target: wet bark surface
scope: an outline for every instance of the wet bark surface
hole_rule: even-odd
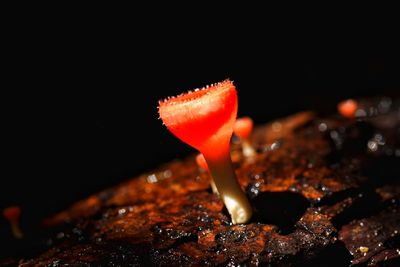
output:
[[[283,266],[346,266],[351,265],[398,266],[400,255],[400,182],[400,111],[398,103],[392,101],[390,107],[382,107],[382,98],[359,102],[366,115],[353,120],[345,119],[336,116],[321,118],[310,112],[299,113],[287,118],[275,121],[255,129],[251,142],[257,153],[254,158],[246,158],[241,152],[241,141],[233,138],[232,157],[239,182],[249,198],[254,210],[254,216],[247,225],[232,225],[220,198],[210,191],[210,176],[198,167],[193,157],[168,163],[152,171],[82,200],[71,207],[45,220],[44,225],[52,233],[36,256],[24,258],[20,266],[235,266],[239,265],[254,266],[262,265]]]

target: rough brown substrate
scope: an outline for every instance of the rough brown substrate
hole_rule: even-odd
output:
[[[66,225],[51,240],[51,245],[46,252],[32,259],[25,260],[22,266],[138,266],[214,265],[235,266],[239,264],[251,266],[263,265],[284,266],[347,266],[351,264],[394,266],[399,263],[400,249],[399,171],[400,167],[400,108],[393,103],[390,108],[380,108],[384,99],[362,104],[368,114],[370,106],[377,110],[361,120],[345,120],[337,117],[319,118],[307,111],[256,129],[251,140],[258,153],[254,159],[245,159],[241,153],[241,142],[234,138],[232,153],[240,183],[250,198],[255,211],[253,219],[248,225],[232,225],[220,199],[211,193],[208,175],[198,169],[193,157],[167,164],[152,172],[147,173],[81,201],[70,208],[45,221],[46,226],[52,228]]]

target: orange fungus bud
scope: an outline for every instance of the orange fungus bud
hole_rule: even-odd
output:
[[[3,211],[3,215],[7,220],[12,222],[20,220],[19,219],[21,214],[21,210],[20,207],[16,206],[12,206],[5,208]]]
[[[344,117],[349,118],[354,118],[357,110],[358,106],[357,102],[355,100],[349,99],[350,100],[346,100],[339,103],[338,106],[339,113]]]
[[[248,139],[252,131],[253,127],[253,120],[249,117],[240,117],[242,118],[238,118],[234,124],[234,126],[233,130],[235,134],[236,135],[243,139]]]
[[[5,208],[3,211],[3,215],[9,222],[10,223],[12,232],[15,238],[20,239],[23,237],[23,234],[19,226],[19,221],[21,214],[21,208],[18,206],[12,206]]]
[[[207,170],[208,170],[208,166],[206,161],[203,155],[201,153],[197,155],[196,158],[196,162],[202,169]]]

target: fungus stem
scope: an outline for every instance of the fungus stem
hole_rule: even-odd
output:
[[[209,157],[211,158],[206,157],[207,162],[211,173],[214,179],[215,184],[218,189],[220,195],[228,211],[231,216],[233,224],[244,223],[250,220],[252,213],[252,209],[247,198],[244,193],[241,189],[236,177],[231,160],[229,153],[224,157],[216,159]]]

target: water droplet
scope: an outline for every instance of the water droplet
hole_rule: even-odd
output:
[[[375,107],[370,107],[369,110],[369,116],[374,116],[378,114],[378,109]]]
[[[387,156],[392,156],[393,154],[393,150],[390,148],[386,148],[385,152]]]
[[[172,176],[172,172],[169,170],[165,170],[163,173],[163,177],[166,179],[171,177]]]
[[[321,132],[325,132],[327,130],[327,126],[326,123],[320,123],[318,127],[318,130]]]
[[[330,135],[332,139],[337,139],[338,137],[339,136],[337,131],[332,131],[331,130]]]
[[[154,174],[150,174],[152,175],[147,176],[147,182],[150,183],[154,183],[158,182],[157,176]]]
[[[375,152],[378,150],[378,143],[375,141],[368,141],[368,142],[367,146],[370,151]]]
[[[358,109],[355,114],[356,117],[366,117],[367,115],[366,111],[362,109]]]
[[[54,267],[55,267],[59,266],[60,260],[58,259],[53,261],[51,266]]]
[[[126,213],[126,209],[124,208],[120,209],[118,211],[119,216],[120,215],[122,215]]]
[[[249,194],[251,198],[253,198],[257,196],[259,194],[260,190],[261,183],[257,182],[258,183],[255,183],[249,186],[248,190],[248,194]]]
[[[61,239],[64,238],[65,234],[63,232],[59,232],[56,236],[57,239]]]
[[[341,136],[339,135],[338,131],[334,130],[330,132],[330,136],[334,143],[337,149],[341,149],[342,148],[343,140]]]
[[[378,108],[380,113],[387,113],[389,110],[391,106],[392,102],[393,101],[389,98],[385,97],[383,98],[382,98],[378,105]]]
[[[374,135],[374,140],[376,140],[380,145],[384,145],[385,143],[385,141],[382,134],[378,133]]]
[[[271,151],[275,150],[279,148],[280,144],[279,142],[275,142],[271,144],[270,149]]]
[[[272,125],[272,129],[274,132],[278,132],[281,131],[282,127],[282,124],[278,122],[274,122]]]
[[[360,246],[359,249],[360,252],[365,254],[365,256],[367,252],[368,254],[369,248],[364,246]]]

